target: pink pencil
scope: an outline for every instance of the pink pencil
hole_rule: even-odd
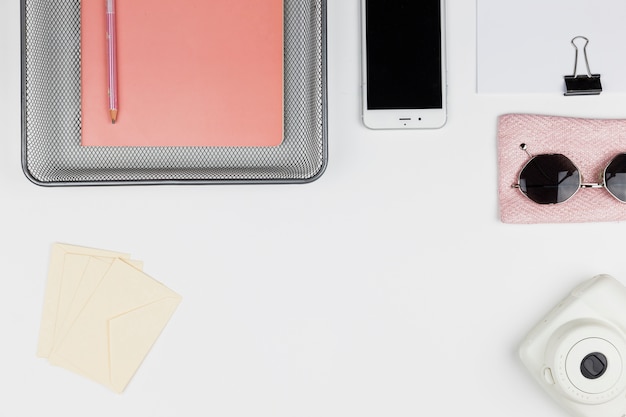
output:
[[[109,107],[112,124],[116,123],[118,111],[117,84],[116,40],[115,15],[115,0],[107,0],[106,16],[107,18],[107,45],[108,67],[108,85]]]

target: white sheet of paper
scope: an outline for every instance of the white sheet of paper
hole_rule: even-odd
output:
[[[477,93],[565,93],[564,75],[574,75],[575,50],[570,41],[577,36],[584,36],[589,39],[587,51],[591,72],[600,74],[604,92],[626,92],[626,55],[621,53],[626,35],[626,1],[620,0],[477,0]],[[578,74],[587,74],[583,59],[582,42],[580,46]]]

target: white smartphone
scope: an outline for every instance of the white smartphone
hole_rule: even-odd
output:
[[[440,128],[446,123],[447,117],[446,97],[447,93],[445,33],[445,0],[361,0],[362,64],[362,115],[364,124],[371,129],[405,129]]]

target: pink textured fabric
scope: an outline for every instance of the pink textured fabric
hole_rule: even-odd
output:
[[[499,203],[501,220],[506,223],[563,223],[613,221],[626,220],[626,205],[613,197],[603,188],[581,189],[569,200],[561,204],[541,205],[533,202],[511,185],[517,184],[519,172],[529,159],[528,155],[519,148],[520,144],[525,143],[529,152],[533,155],[548,153],[561,153],[573,161],[580,171],[585,183],[600,183],[604,169],[614,156],[620,153],[626,153],[626,120],[618,119],[592,119],[522,114],[507,114],[499,117],[498,124]]]

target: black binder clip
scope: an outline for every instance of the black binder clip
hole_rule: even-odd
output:
[[[600,74],[592,74],[589,65],[586,49],[589,41],[586,37],[581,36],[577,36],[570,40],[576,51],[575,54],[575,59],[574,74],[570,76],[564,76],[566,88],[565,96],[594,95],[599,95],[602,91],[602,87],[600,78]],[[578,61],[579,49],[575,42],[579,38],[584,40],[583,54],[587,71],[587,74],[578,75],[577,71]]]

